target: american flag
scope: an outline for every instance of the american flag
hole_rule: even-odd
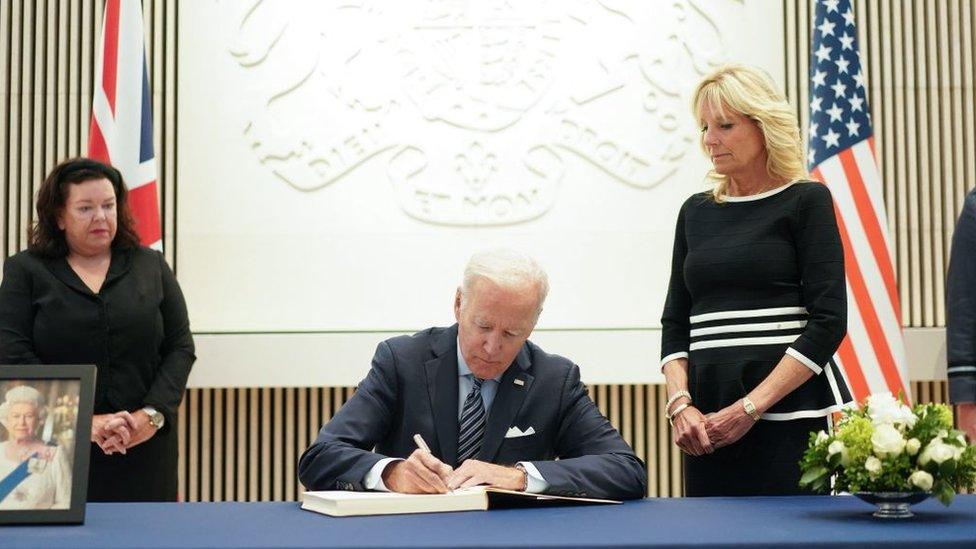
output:
[[[88,157],[111,164],[121,172],[129,188],[129,203],[142,244],[160,250],[162,246],[156,179],[156,167],[153,145],[152,118],[144,39],[143,17],[140,0],[106,0],[100,46],[98,50],[95,68],[95,85],[88,148]]]
[[[848,332],[835,357],[847,379],[856,399],[861,402],[871,393],[889,391],[893,394],[903,393],[906,400],[911,398],[900,320],[899,298],[894,273],[880,177],[876,159],[865,85],[856,36],[855,19],[850,0],[824,0],[817,1],[811,55],[810,88],[809,165],[813,176],[826,184],[833,195],[837,219],[844,247],[849,308]]]

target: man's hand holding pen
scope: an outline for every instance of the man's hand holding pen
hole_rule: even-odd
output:
[[[453,468],[445,464],[432,455],[429,450],[417,448],[406,460],[391,462],[385,469],[382,475],[383,482],[389,490],[402,493],[446,493],[450,491],[447,485],[447,479],[453,474]]]

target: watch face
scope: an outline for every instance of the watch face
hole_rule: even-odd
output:
[[[147,409],[147,415],[148,413],[150,423],[158,429],[162,426],[164,419],[161,413],[154,410],[150,413]]]

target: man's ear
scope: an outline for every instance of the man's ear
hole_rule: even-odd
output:
[[[456,291],[455,299],[454,304],[454,308],[455,318],[458,323],[460,323],[460,317],[462,297],[462,292],[459,286]]]

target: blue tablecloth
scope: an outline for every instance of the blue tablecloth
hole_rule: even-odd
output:
[[[150,548],[371,547],[425,548],[430,547],[576,547],[778,546],[857,547],[924,547],[976,547],[976,495],[961,496],[947,509],[931,499],[914,507],[915,518],[894,522],[873,519],[872,507],[852,497],[729,498],[646,499],[615,506],[574,507],[412,515],[334,518],[301,510],[296,503],[97,504],[89,504],[84,526],[0,526],[0,548],[99,548],[144,547]]]

